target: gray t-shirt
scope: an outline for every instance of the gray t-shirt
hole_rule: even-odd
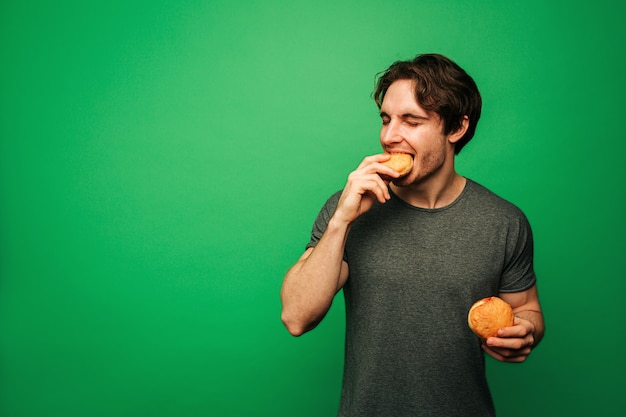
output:
[[[528,221],[520,209],[469,179],[461,195],[450,205],[437,209],[424,209],[409,205],[394,195],[386,204],[377,204],[352,224],[343,255],[349,266],[350,275],[343,289],[346,308],[346,330],[344,376],[339,417],[371,416],[450,416],[459,417],[494,416],[495,412],[485,375],[483,354],[480,341],[467,326],[467,312],[475,300],[503,292],[517,292],[530,288],[535,282],[532,235]],[[341,193],[336,193],[328,200],[316,219],[308,247],[317,245],[336,206]]]

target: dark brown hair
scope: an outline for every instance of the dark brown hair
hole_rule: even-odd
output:
[[[461,127],[464,116],[468,116],[469,122],[468,128],[464,136],[455,144],[455,154],[458,154],[474,135],[481,112],[482,100],[478,89],[473,79],[459,66],[447,57],[437,54],[422,54],[409,61],[398,61],[394,63],[378,77],[373,97],[379,108],[390,85],[397,80],[411,80],[415,82],[415,96],[418,104],[426,110],[438,114],[443,123],[444,134],[452,133]]]

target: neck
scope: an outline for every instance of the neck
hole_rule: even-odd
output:
[[[448,175],[442,176],[441,175],[425,179],[404,187],[399,187],[393,184],[390,185],[393,192],[400,198],[409,204],[417,207],[433,209],[445,207],[455,201],[462,192],[466,184],[466,179],[452,170]]]

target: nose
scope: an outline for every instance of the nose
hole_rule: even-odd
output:
[[[391,145],[396,144],[404,140],[404,138],[401,131],[401,127],[399,123],[395,123],[394,121],[391,121],[381,127],[380,138],[381,143],[384,147]]]

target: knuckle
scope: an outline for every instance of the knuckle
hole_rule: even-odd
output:
[[[522,349],[526,344],[524,340],[522,339],[515,339],[517,340],[512,340],[510,345],[511,349],[518,350]]]

